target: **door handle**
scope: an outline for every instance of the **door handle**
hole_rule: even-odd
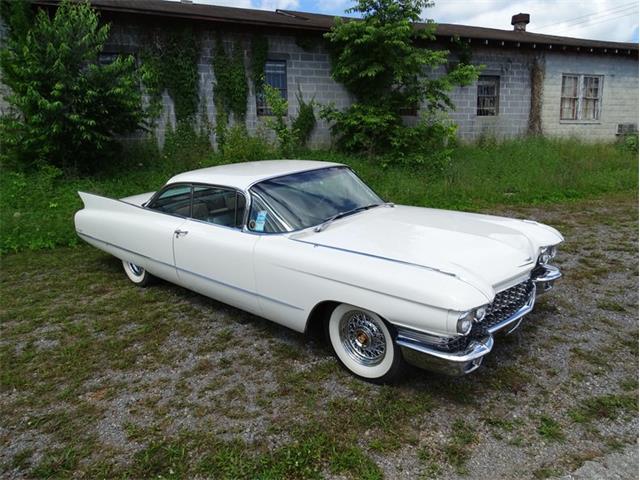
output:
[[[177,229],[174,232],[176,238],[178,238],[187,234],[188,234],[188,231]]]

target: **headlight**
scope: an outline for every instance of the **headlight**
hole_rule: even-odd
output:
[[[477,323],[481,322],[485,318],[487,311],[487,306],[482,306],[475,309],[466,312],[461,315],[458,320],[457,325],[457,330],[459,334],[465,335],[469,334],[472,328],[474,322]]]
[[[551,246],[547,247],[543,247],[540,252],[538,259],[538,264],[542,265],[546,265],[556,256],[557,250],[557,246]]]
[[[486,306],[483,306],[476,309],[475,308],[474,315],[474,321],[479,323],[483,321],[486,315],[487,311],[487,310]]]
[[[458,320],[457,325],[457,332],[463,335],[468,335],[472,329],[473,323],[473,310],[462,315]]]

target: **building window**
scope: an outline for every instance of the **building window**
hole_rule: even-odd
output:
[[[265,65],[264,76],[265,74],[265,83],[279,90],[283,98],[287,100],[287,84],[286,61],[282,60],[268,60]],[[271,115],[270,109],[268,107],[263,92],[257,92],[256,96],[257,106],[257,115]]]
[[[562,84],[560,115],[560,120],[585,120],[589,121],[598,120],[600,117],[603,77],[591,75],[563,75]]]
[[[499,90],[500,76],[495,76],[482,75],[478,77],[477,88],[477,116],[494,116],[498,115],[499,109]]]
[[[417,102],[412,102],[407,105],[400,108],[399,113],[402,116],[418,116],[419,106]]]
[[[111,64],[116,61],[119,55],[118,53],[110,52],[101,52],[98,56],[98,63],[102,65],[107,65]]]

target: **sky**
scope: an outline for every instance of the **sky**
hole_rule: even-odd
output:
[[[423,17],[432,19],[440,23],[452,23],[512,30],[511,17],[517,13],[530,13],[532,22],[527,26],[527,31],[555,35],[625,42],[638,42],[638,1],[620,0],[436,0],[434,5],[424,11]],[[192,0],[196,3],[205,3],[237,7],[273,10],[277,8],[335,15],[342,15],[355,2],[347,0]]]

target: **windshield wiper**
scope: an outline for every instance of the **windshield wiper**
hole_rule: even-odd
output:
[[[366,210],[380,206],[386,206],[393,207],[395,204],[388,202],[386,203],[381,203],[371,204],[354,208],[346,211],[340,212],[330,217],[314,228],[314,232],[320,232],[327,228],[333,221],[356,213],[362,211]]]

